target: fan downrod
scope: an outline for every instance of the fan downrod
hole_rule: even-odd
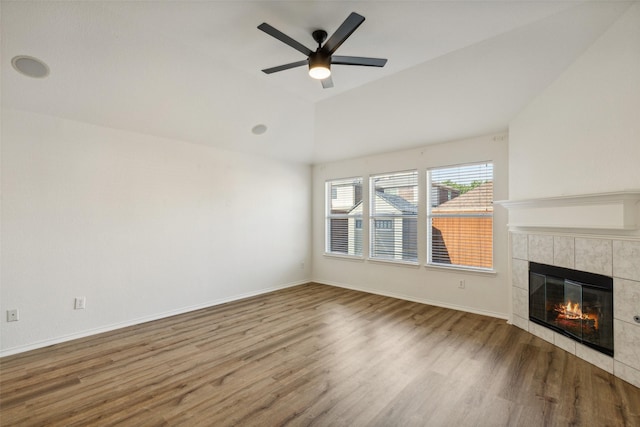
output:
[[[313,39],[318,43],[318,44],[319,49],[327,38],[328,35],[326,31],[322,30],[314,30],[312,34]]]

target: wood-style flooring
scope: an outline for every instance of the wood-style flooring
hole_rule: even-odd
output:
[[[308,284],[0,359],[0,425],[5,426],[152,426],[156,425],[211,426],[581,426],[640,426],[640,389],[633,386],[536,337],[498,319],[317,284]]]

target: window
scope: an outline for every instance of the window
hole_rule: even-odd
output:
[[[351,178],[331,181],[326,182],[326,243],[325,252],[335,254],[357,256],[362,256],[362,178]]]
[[[370,241],[371,248],[370,253],[372,258],[412,262],[417,262],[417,225],[418,193],[418,178],[417,171],[411,171],[373,176],[370,183],[371,194]]]
[[[427,214],[428,224],[428,263],[435,265],[447,265],[479,269],[493,269],[493,163],[483,163],[430,169],[428,173],[428,210]]]

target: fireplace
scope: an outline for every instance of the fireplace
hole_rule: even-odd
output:
[[[613,279],[607,276],[542,264],[529,262],[529,319],[607,355],[613,356]]]

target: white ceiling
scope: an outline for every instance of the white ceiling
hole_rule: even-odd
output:
[[[32,2],[1,1],[2,46],[2,106],[148,134],[301,162],[317,163],[445,141],[507,129],[509,121],[604,32],[631,3],[625,2],[495,1],[175,1],[169,2],[101,1]],[[333,66],[334,89],[324,89],[307,75],[304,67],[265,76],[260,69],[304,59],[302,54],[255,28],[264,21],[313,49],[312,30],[322,28],[331,34],[353,10],[367,18],[336,54],[389,58],[385,68]],[[11,68],[11,57],[25,54],[45,60],[52,72],[46,79],[31,79],[18,74]],[[269,130],[262,136],[252,135],[251,128],[262,122]]]

